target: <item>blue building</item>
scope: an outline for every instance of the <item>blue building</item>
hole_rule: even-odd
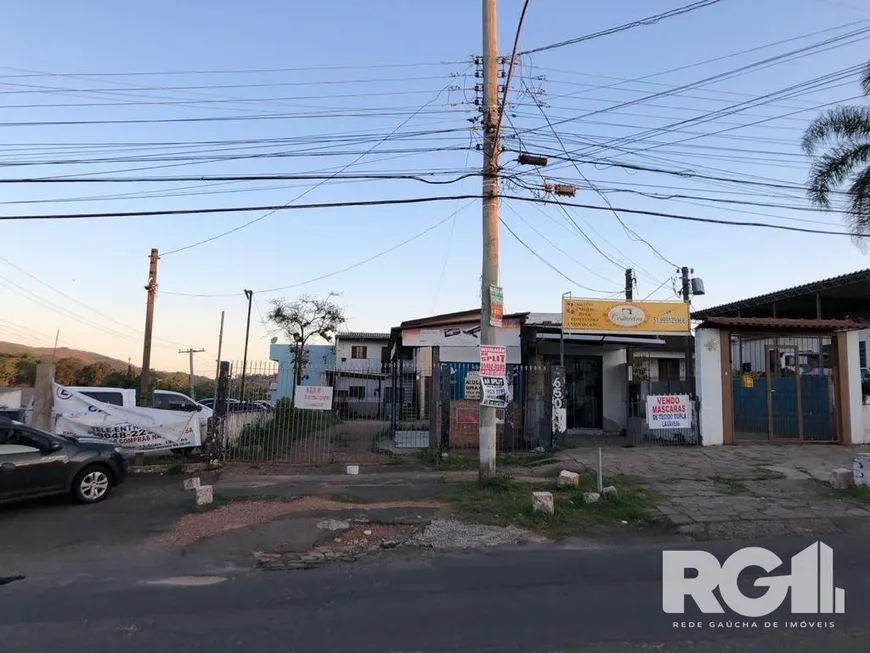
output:
[[[335,354],[333,345],[306,345],[305,350],[308,354],[308,363],[304,369],[301,385],[308,386],[315,386],[328,385],[326,373],[335,370]],[[295,386],[293,369],[294,355],[292,347],[287,344],[274,343],[270,345],[270,359],[278,363],[278,377],[272,393],[272,400],[276,402],[280,399],[293,396]]]

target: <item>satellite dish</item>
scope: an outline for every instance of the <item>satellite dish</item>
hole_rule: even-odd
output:
[[[272,343],[270,344],[274,344],[277,343],[278,339],[277,337],[272,337],[270,341]]]

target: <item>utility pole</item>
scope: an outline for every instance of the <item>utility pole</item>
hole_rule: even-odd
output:
[[[143,358],[138,401],[139,406],[146,406],[149,402],[150,376],[150,363],[152,339],[154,310],[157,287],[157,278],[159,254],[157,248],[152,248],[150,254],[148,281],[145,287],[147,292],[146,317],[144,335]]]
[[[685,361],[685,377],[689,387],[689,394],[693,396],[694,392],[690,379],[692,376],[690,373],[692,361],[691,319],[690,320],[685,342],[685,351],[684,355]],[[691,293],[690,270],[687,266],[680,269],[681,275],[681,292],[683,301],[687,304],[690,313]]]
[[[625,298],[627,302],[632,302],[633,300],[634,273],[632,268],[627,268],[625,271]]]
[[[482,0],[483,69],[483,188],[482,211],[482,245],[481,322],[480,345],[496,345],[496,330],[491,321],[492,306],[490,288],[498,283],[499,264],[498,183],[499,148],[497,129],[499,112],[498,101],[498,69],[496,0]],[[496,408],[481,405],[479,416],[479,478],[482,483],[495,476],[496,467]]]
[[[243,290],[248,302],[247,313],[247,318],[242,372],[240,388],[240,395],[239,399],[244,402],[245,398],[246,366],[247,356],[248,350],[251,313],[253,294],[253,290]]]
[[[194,354],[204,352],[204,349],[199,349],[187,348],[189,349],[179,350],[179,354],[189,354],[189,381],[190,397],[195,400],[194,377]]]
[[[218,379],[220,375],[220,369],[222,350],[222,345],[224,329],[225,311],[222,311],[221,314],[219,334],[217,349],[216,371],[215,380],[215,388],[217,388]]]

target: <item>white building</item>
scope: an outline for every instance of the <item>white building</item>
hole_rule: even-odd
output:
[[[350,418],[386,418],[384,403],[391,400],[391,377],[388,370],[390,334],[384,333],[353,332],[337,333],[335,344],[336,359],[332,382],[334,389],[334,400],[336,408]]]

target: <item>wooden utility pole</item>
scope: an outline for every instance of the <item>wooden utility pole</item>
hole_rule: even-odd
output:
[[[179,350],[179,354],[187,354],[189,357],[189,383],[190,397],[195,400],[194,375],[194,354],[204,352],[204,349],[187,348],[189,349]]]
[[[482,229],[482,245],[481,322],[480,345],[496,345],[496,329],[492,323],[491,287],[498,284],[499,262],[499,241],[498,188],[499,164],[498,122],[499,117],[498,96],[498,69],[496,0],[482,0],[483,65],[483,172]],[[496,462],[496,408],[481,405],[479,416],[479,478],[482,483],[495,476]]]
[[[692,374],[690,374],[692,362],[692,349],[691,320],[689,320],[688,331],[686,335],[684,356],[685,360],[685,379],[689,388],[689,394],[694,394],[694,389],[691,384]],[[690,313],[691,293],[690,268],[686,267],[681,267],[681,279],[682,283],[681,290],[682,299],[688,306],[688,310]]]
[[[149,400],[150,376],[150,365],[153,325],[154,309],[157,287],[157,278],[159,254],[157,248],[152,248],[150,254],[148,282],[145,288],[147,292],[146,315],[143,351],[143,358],[138,401],[138,406],[146,406]]]

